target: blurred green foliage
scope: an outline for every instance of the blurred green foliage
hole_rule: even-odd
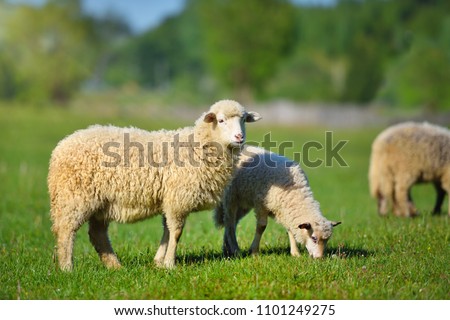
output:
[[[157,27],[141,34],[132,35],[120,17],[97,18],[86,16],[80,8],[80,0],[50,1],[42,7],[17,6],[7,5],[0,1],[0,9],[7,8],[0,15],[0,99],[25,99],[31,101],[66,101],[82,87],[89,90],[138,87],[165,94],[188,104],[213,100],[220,96],[230,95],[242,100],[290,99],[295,101],[368,103],[375,102],[397,107],[437,111],[450,109],[450,0],[339,0],[332,6],[297,6],[286,0],[186,0],[184,11],[167,19]]]
[[[7,99],[17,99],[21,101],[33,102],[38,104],[53,101],[60,104],[66,103],[80,88],[83,83],[95,75],[96,67],[100,63],[99,56],[111,36],[106,30],[112,30],[112,26],[118,23],[111,23],[111,19],[97,20],[87,16],[82,12],[80,0],[51,0],[41,7],[21,5],[15,6],[0,2],[0,8],[7,11],[0,23],[0,85],[0,98]]]
[[[64,5],[57,4],[55,0],[49,3],[41,9],[27,6],[21,6],[14,10],[12,15],[5,23],[6,30],[3,48],[1,54],[4,73],[1,82],[7,84],[5,92],[1,92],[7,97],[16,97],[20,99],[38,101],[54,100],[64,103],[77,88],[81,81],[89,76],[92,65],[92,43],[90,26],[82,20],[79,7],[74,6],[75,2],[66,1]]]

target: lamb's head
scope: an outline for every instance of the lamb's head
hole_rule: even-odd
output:
[[[327,242],[330,238],[332,234],[333,227],[338,225],[342,222],[335,222],[325,219],[319,221],[311,222],[304,222],[297,227],[300,232],[300,237],[299,242],[303,243],[306,247],[310,256],[314,258],[321,258],[323,257]],[[298,233],[294,233],[295,236]]]
[[[201,125],[207,124],[211,132],[211,136],[212,140],[222,145],[233,148],[242,146],[246,139],[245,122],[254,122],[260,120],[261,118],[259,114],[255,112],[248,112],[237,102],[230,100],[221,100],[210,107],[209,111],[203,114],[201,118],[197,120],[196,125],[203,124]]]

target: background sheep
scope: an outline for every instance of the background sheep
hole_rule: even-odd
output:
[[[433,212],[439,214],[446,193],[450,193],[450,133],[448,129],[427,123],[406,122],[389,127],[377,136],[372,145],[369,173],[369,182],[371,195],[378,200],[378,212],[382,215],[386,215],[389,209],[389,204],[393,203],[394,213],[398,216],[415,216],[417,212],[412,200],[410,190],[415,183],[424,182],[432,182],[436,188],[437,194],[436,203]]]
[[[257,113],[245,111],[243,107],[234,101],[224,100],[215,104],[195,122],[195,126],[172,131],[150,132],[134,128],[119,128],[111,126],[94,126],[84,130],[80,130],[60,141],[51,156],[48,178],[48,184],[51,206],[52,229],[56,237],[58,257],[60,268],[64,270],[72,270],[73,244],[76,232],[84,222],[89,221],[89,238],[106,267],[118,268],[120,264],[111,246],[107,233],[109,221],[134,222],[162,213],[164,230],[160,245],[155,257],[155,262],[166,267],[174,267],[176,247],[182,232],[186,217],[191,212],[212,208],[219,200],[225,186],[231,177],[235,163],[233,151],[238,150],[245,140],[245,122],[252,122],[261,119]]]
[[[298,164],[280,155],[252,146],[247,146],[241,154],[237,168],[229,185],[225,189],[221,204],[215,208],[215,221],[217,226],[225,226],[223,249],[225,255],[235,255],[239,253],[239,249],[236,237],[236,227],[239,220],[254,208],[257,222],[255,236],[251,246],[250,252],[254,254],[258,253],[261,237],[267,225],[268,216],[274,217],[276,221],[286,228],[289,237],[291,255],[300,256],[296,241],[305,245],[310,255],[316,258],[322,258],[326,244],[332,233],[332,228],[340,223],[328,221],[320,212],[319,203],[315,201],[306,176]]]

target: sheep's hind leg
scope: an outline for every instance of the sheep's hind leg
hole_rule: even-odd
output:
[[[112,248],[107,232],[109,224],[107,221],[102,221],[98,220],[93,216],[89,221],[89,229],[88,233],[89,235],[90,241],[94,247],[104,265],[108,268],[117,269],[121,267],[121,265],[117,257]]]
[[[67,218],[67,214],[66,216],[57,215],[59,216],[52,215],[53,217],[53,223],[52,228],[54,235],[55,233],[56,241],[57,253],[59,266],[62,271],[72,271],[73,267],[73,249],[76,233],[82,224],[84,222],[80,222],[75,219]]]
[[[237,222],[237,213],[238,209],[233,209],[225,208],[225,214],[224,223],[225,227],[223,243],[223,252],[226,257],[230,257],[237,256],[241,253],[237,241],[236,232]]]
[[[255,235],[252,243],[250,249],[250,254],[255,255],[259,253],[260,248],[260,244],[261,238],[265,230],[267,225],[267,221],[268,213],[264,211],[259,211],[259,209],[256,213],[257,222]]]
[[[387,197],[386,197],[379,192],[377,194],[377,199],[378,211],[379,215],[384,216],[386,216],[388,212],[388,201]]]
[[[414,205],[410,193],[410,189],[413,183],[409,181],[402,181],[396,182],[395,189],[395,206],[394,211],[397,216],[412,217],[418,214],[417,210]]]
[[[165,216],[164,215],[162,220],[163,224],[163,233],[158,250],[154,258],[154,261],[156,265],[162,267],[164,264],[164,259],[166,255],[167,248],[169,240],[169,230],[167,226],[167,221]]]

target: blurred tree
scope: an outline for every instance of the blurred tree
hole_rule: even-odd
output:
[[[10,57],[3,52],[2,53],[0,48],[0,99],[7,100],[11,100],[16,96],[17,80],[16,82],[13,66],[13,61],[11,61]]]
[[[188,7],[182,14],[167,18],[161,25],[142,34],[129,39],[116,50],[110,62],[106,76],[106,81],[111,84],[122,85],[134,81],[145,87],[154,88],[161,88],[170,87],[175,77],[191,74],[202,74],[203,66],[201,56],[203,52],[201,45],[201,34],[196,14],[192,7]]]
[[[6,100],[7,99],[13,99],[15,95],[16,85],[16,81],[14,71],[14,62],[11,56],[7,54],[7,47],[5,43],[5,22],[9,15],[12,14],[13,10],[12,6],[8,4],[5,0],[0,0],[0,99]]]
[[[64,1],[50,1],[41,7],[34,7],[22,5],[18,6],[7,20],[5,24],[4,47],[3,53],[9,61],[14,61],[13,68],[17,87],[14,93],[18,98],[36,102],[51,100],[60,103],[65,103],[77,90],[82,82],[91,75],[95,60],[97,44],[92,26],[88,19],[83,16],[79,0],[66,0]]]
[[[395,55],[391,57],[389,68],[385,74],[384,85],[379,89],[378,99],[388,104],[409,108],[420,108],[433,111],[450,109],[450,62],[450,1],[440,0],[407,0],[400,2],[396,2],[393,6],[401,20],[396,26],[397,40],[397,50]]]
[[[349,65],[346,76],[345,87],[343,91],[341,100],[362,103],[366,103],[371,102],[377,92],[379,87],[382,82],[384,73],[383,58],[377,48],[375,42],[361,36],[357,36],[355,39],[356,41],[348,56]]]
[[[393,11],[390,3],[378,0],[352,1],[347,0],[340,3],[336,10],[341,13],[341,20],[345,17],[348,21],[346,31],[346,46],[342,48],[348,65],[345,83],[341,97],[341,101],[350,101],[360,103],[367,103],[373,100],[383,80],[386,64],[393,52],[394,26],[398,23],[395,12]]]
[[[450,110],[450,76],[450,52],[446,52],[439,44],[428,41],[417,41],[411,48],[407,54],[401,56],[392,66],[388,71],[386,85],[382,88],[379,95],[381,100],[391,104],[409,108],[422,108],[429,111],[444,110]]]
[[[279,62],[286,57],[295,42],[295,13],[294,8],[288,1],[278,0],[248,0],[244,1],[234,0],[225,1],[221,0],[200,0],[200,14],[206,47],[206,61],[210,69],[217,78],[236,92],[241,100],[249,99],[254,91],[257,95],[262,91],[264,83],[273,75]]]
[[[321,51],[310,52],[299,47],[294,54],[280,65],[276,74],[269,80],[265,89],[265,95],[271,98],[287,98],[299,101],[312,101],[316,102],[321,101],[334,101],[337,99],[342,80],[340,76],[343,72],[342,63],[337,59],[330,59]]]

